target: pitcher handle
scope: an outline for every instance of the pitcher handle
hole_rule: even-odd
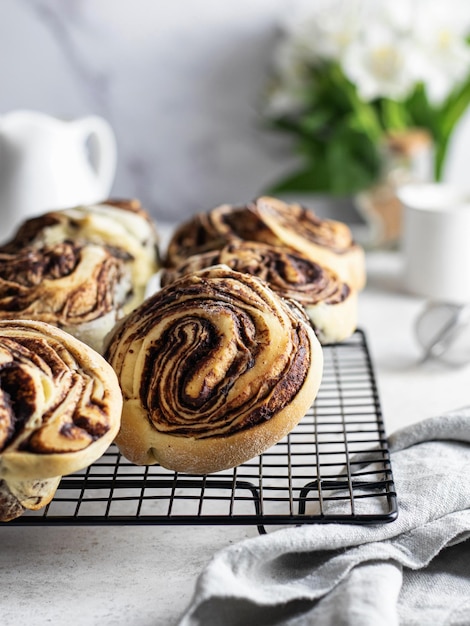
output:
[[[117,162],[117,147],[114,132],[110,124],[102,117],[95,115],[91,115],[76,121],[82,136],[84,142],[89,141],[91,150],[91,161],[94,167],[99,184],[101,188],[103,199],[107,198],[111,189],[115,177]]]

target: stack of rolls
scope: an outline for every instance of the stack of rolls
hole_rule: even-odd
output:
[[[179,276],[218,264],[223,264],[237,271],[256,276],[267,282],[272,289],[284,298],[295,300],[303,306],[321,343],[325,345],[342,341],[353,334],[357,324],[357,293],[331,269],[313,261],[301,253],[292,251],[285,247],[250,241],[235,240],[220,249],[190,256],[173,268],[163,268],[161,275],[161,284],[166,285],[176,280]]]
[[[103,350],[105,337],[121,319],[143,301],[148,280],[159,268],[158,239],[156,227],[137,201],[108,201],[101,204],[48,212],[23,222],[12,239],[0,247],[0,521],[8,521],[22,515],[24,511],[42,509],[53,497],[62,476],[87,467],[101,456],[113,441],[120,427],[122,404],[122,392],[115,372],[100,354]]]
[[[366,278],[364,250],[354,241],[350,229],[346,224],[338,221],[320,218],[311,211],[298,204],[288,204],[272,197],[262,197],[244,206],[222,205],[205,213],[199,213],[178,227],[170,240],[167,252],[166,266],[175,267],[190,256],[221,248],[228,242],[235,240],[255,241],[283,247],[302,254],[311,260],[333,269],[341,279],[353,289],[360,290],[364,287]]]
[[[353,240],[349,228],[340,222],[322,220],[299,205],[288,205],[276,199],[264,197],[242,207],[224,205],[197,215],[178,226],[170,240],[161,277],[161,288],[115,327],[108,337],[105,356],[117,373],[123,393],[122,425],[116,443],[127,458],[138,464],[158,463],[172,470],[202,474],[228,469],[258,455],[287,435],[305,414],[317,395],[323,372],[322,344],[343,341],[355,331],[357,319],[357,293],[365,284],[364,252]]]
[[[365,285],[366,276],[364,251],[353,239],[350,229],[346,224],[333,220],[321,219],[311,211],[298,204],[288,204],[274,198],[262,197],[244,206],[222,205],[205,213],[200,213],[178,226],[169,242],[162,278],[164,285],[180,274],[216,263],[226,263],[231,267],[260,277],[282,296],[294,298],[303,305],[320,340],[324,344],[346,340],[354,331],[357,324],[357,294]]]
[[[102,353],[104,338],[119,319],[139,305],[144,299],[146,286],[150,278],[160,268],[157,229],[138,201],[129,201],[110,201],[97,205],[83,206],[48,212],[26,221],[20,227],[14,237],[0,248],[0,319],[32,319],[44,321],[66,330],[98,351]]]

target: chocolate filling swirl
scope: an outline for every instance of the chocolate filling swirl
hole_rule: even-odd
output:
[[[127,299],[130,288],[130,281],[125,264],[125,259],[107,247],[97,245],[65,241],[57,244],[23,248],[15,254],[0,253],[0,319],[34,319],[50,323],[60,327],[74,326],[95,320],[112,311],[119,312]]]
[[[183,276],[150,298],[120,324],[111,339],[106,356],[120,378],[125,402],[138,402],[144,409],[153,427],[159,432],[195,438],[224,437],[269,419],[291,402],[303,385],[312,360],[308,331],[308,323],[297,305],[287,303],[257,278],[220,266]]]
[[[150,215],[143,209],[138,201],[128,200],[108,200],[101,204],[74,207],[66,209],[48,212],[23,222],[13,238],[0,247],[0,253],[8,255],[19,255],[26,248],[42,248],[72,241],[77,245],[94,244],[105,248],[124,263],[131,282],[129,293],[124,308],[126,313],[133,309],[144,299],[146,286],[149,279],[159,268],[158,233]]]
[[[47,336],[41,331],[46,325],[27,322],[10,322],[0,321],[0,468],[2,454],[18,451],[42,454],[73,452],[85,449],[110,430],[112,418],[106,408],[108,393],[98,373],[83,363],[76,346],[70,348],[54,336]]]
[[[175,232],[168,246],[166,265],[171,268],[189,256],[221,248],[228,242],[239,239],[247,241],[263,242],[274,246],[287,245],[280,233],[284,231],[300,236],[308,242],[327,248],[337,254],[345,254],[355,246],[349,227],[344,223],[333,220],[321,219],[311,211],[298,204],[287,204],[274,198],[262,197],[245,206],[237,207],[230,205],[222,205],[207,212],[198,214],[180,226]]]
[[[312,261],[300,253],[291,252],[287,249],[266,244],[246,241],[233,241],[219,250],[211,251],[190,257],[175,268],[163,270],[161,278],[162,285],[169,284],[180,276],[214,265],[223,264],[237,271],[257,276],[267,282],[271,288],[285,298],[295,299],[303,305],[314,305],[320,302],[335,304],[343,302],[351,292],[349,286],[341,280],[335,272]]]

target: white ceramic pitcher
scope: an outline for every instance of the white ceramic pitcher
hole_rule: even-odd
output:
[[[70,121],[66,121],[35,111],[19,110],[0,116],[0,242],[8,239],[23,220],[45,211],[98,202],[108,197],[114,179],[116,167],[116,143],[114,133],[110,126],[103,118],[93,115]]]

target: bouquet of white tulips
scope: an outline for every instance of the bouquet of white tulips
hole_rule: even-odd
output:
[[[470,102],[470,0],[309,0],[307,10],[286,24],[278,46],[264,109],[264,117],[278,129],[290,133],[294,138],[301,161],[299,169],[273,187],[272,192],[310,191],[350,194],[374,184],[381,173],[381,148],[386,137],[413,127],[428,130],[434,144],[436,181],[441,179],[450,138],[454,129]]]

